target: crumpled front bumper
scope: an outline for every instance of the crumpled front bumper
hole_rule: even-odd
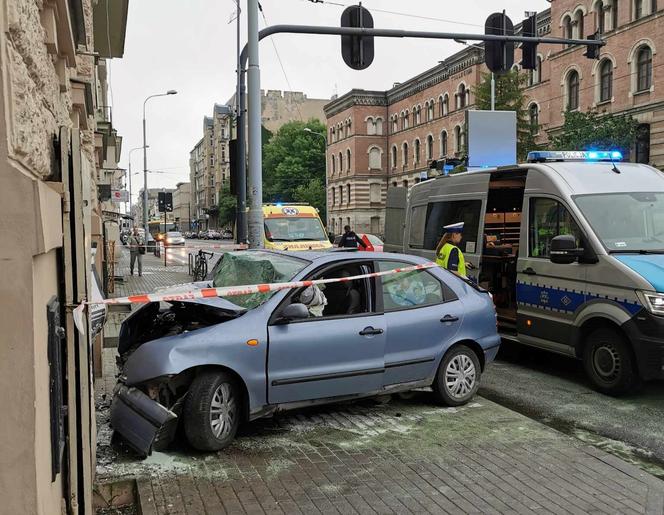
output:
[[[163,406],[135,387],[128,387],[120,382],[116,387],[112,403],[110,420],[112,428],[122,436],[132,448],[143,456],[150,455],[154,444],[163,436],[171,433],[170,428],[176,424],[177,414]]]

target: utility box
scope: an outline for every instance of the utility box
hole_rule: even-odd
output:
[[[468,110],[466,114],[467,144],[468,156],[468,168],[485,168],[517,164],[517,128],[516,111],[490,111]]]

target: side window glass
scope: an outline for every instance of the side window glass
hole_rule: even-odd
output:
[[[432,202],[428,204],[424,236],[424,249],[434,250],[444,233],[443,226],[459,222],[464,222],[463,240],[459,246],[464,253],[477,253],[481,248],[477,245],[482,203],[481,199],[474,200]]]
[[[383,294],[383,303],[385,311],[443,303],[444,299],[443,289],[440,281],[425,270],[412,271],[414,272],[399,273],[382,277]],[[378,261],[378,271],[388,271],[396,268],[413,266],[407,263],[392,261]]]
[[[550,252],[551,241],[555,236],[562,235],[574,235],[577,243],[577,247],[581,247],[581,231],[569,212],[561,203],[555,200],[547,198],[534,198],[530,200],[529,227],[529,253],[530,257],[549,258]]]
[[[427,211],[427,205],[412,207],[411,212],[409,246],[412,248],[422,248],[422,245],[424,237],[425,219]]]

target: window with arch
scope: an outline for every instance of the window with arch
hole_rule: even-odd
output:
[[[350,119],[348,119],[347,123],[348,137],[352,132],[352,120]]]
[[[426,157],[427,161],[433,159],[433,137],[432,135],[428,135],[426,141]]]
[[[461,127],[462,126],[456,126],[454,130],[455,130],[455,144],[456,152],[460,154],[463,150],[463,131]]]
[[[449,113],[449,94],[445,93],[443,97],[443,109],[442,107],[443,112],[443,116],[447,116]]]
[[[334,187],[332,187],[331,190],[331,204],[334,205],[336,204],[336,191]]]
[[[458,88],[456,96],[456,109],[462,109],[466,107],[467,93],[467,89],[465,84],[461,83]]]
[[[644,0],[633,0],[634,4],[633,5],[633,11],[634,15],[632,19],[637,20],[645,16],[644,5]]]
[[[416,165],[420,163],[421,146],[420,141],[419,139],[415,139],[414,144],[414,162]]]
[[[595,13],[595,24],[597,32],[601,34],[605,33],[606,25],[605,21],[606,13],[605,4],[603,0],[597,0],[594,7]]]
[[[339,171],[341,174],[344,170],[343,154],[341,152],[338,154],[339,164]]]
[[[402,146],[402,163],[405,167],[408,163],[408,143],[404,142]]]
[[[339,204],[342,205],[343,203],[343,186],[339,186]]]
[[[438,97],[438,116],[440,117],[444,116],[443,103],[443,97],[442,95]]]
[[[334,130],[331,126],[331,128],[329,128],[329,140],[330,142],[334,142]]]
[[[383,133],[383,118],[379,117],[375,119],[375,131],[376,135],[382,135]]]
[[[351,200],[351,186],[349,183],[346,187],[346,193],[347,191],[346,199],[346,203],[349,204],[350,204]]]
[[[376,128],[375,123],[373,117],[368,117],[366,121],[366,129],[367,135],[375,135],[376,133]]]
[[[578,109],[579,105],[579,73],[575,70],[573,70],[568,74],[566,86],[567,102],[567,106],[566,106],[568,110],[574,110]]]
[[[611,9],[611,18],[612,22],[611,29],[615,29],[618,28],[619,22],[619,10],[618,3],[619,5],[619,0],[612,0]]]
[[[536,62],[536,67],[532,70],[528,70],[528,85],[530,86],[541,83],[542,77],[542,57],[537,55]]]
[[[609,59],[605,59],[600,63],[599,72],[599,102],[607,102],[611,100],[613,94],[612,90],[613,82],[613,62]]]
[[[531,134],[535,135],[539,133],[539,111],[538,107],[536,103],[532,103],[529,107],[529,122]]]
[[[331,158],[331,173],[334,174],[336,173],[336,159],[334,155],[332,155]]]
[[[442,132],[441,130],[440,141],[440,156],[443,157],[447,155],[448,151],[448,137],[447,133],[444,129]]]
[[[410,114],[409,110],[406,110],[404,114],[402,128],[404,129],[408,129],[409,127],[409,118]]]
[[[584,39],[584,14],[582,10],[578,9],[574,15],[575,37],[578,39]]]
[[[397,166],[397,149],[396,145],[393,145],[391,149],[391,164],[392,168],[396,168]]]
[[[409,183],[407,179],[404,179],[402,182],[402,186],[407,189]]]
[[[373,170],[381,170],[381,152],[380,148],[376,147],[369,148],[369,168]]]
[[[419,105],[414,109],[415,119],[415,124],[419,125],[422,122],[421,117],[421,113],[422,109],[420,105]]]
[[[636,88],[637,92],[649,90],[652,84],[652,51],[649,46],[644,45],[637,50],[637,81]]]
[[[562,30],[563,38],[565,38],[569,39],[573,38],[573,26],[571,16],[567,15],[563,18],[562,23]]]
[[[346,151],[346,167],[347,173],[350,173],[351,171],[351,151],[352,150],[348,149]]]
[[[434,103],[433,99],[431,100],[430,101],[427,110],[427,121],[430,121],[434,119]]]

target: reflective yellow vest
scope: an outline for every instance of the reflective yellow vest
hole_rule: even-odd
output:
[[[465,260],[463,254],[460,249],[454,245],[450,243],[445,243],[441,249],[436,259],[436,263],[440,266],[447,269],[448,261],[452,250],[456,248],[458,251],[458,257],[459,261],[458,266],[458,274],[466,278],[466,269]]]

